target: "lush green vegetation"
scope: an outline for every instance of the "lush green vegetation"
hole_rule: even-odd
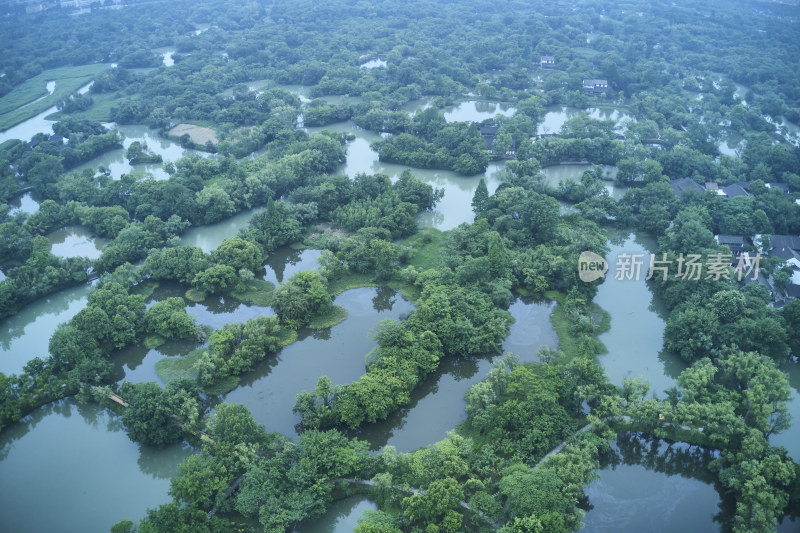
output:
[[[48,70],[28,79],[0,98],[0,131],[5,130],[56,105],[65,111],[69,111],[70,107],[65,107],[60,103],[70,99],[72,110],[78,110],[81,106],[75,104],[82,99],[77,94],[78,89],[89,83],[99,73],[107,69],[107,65],[84,65],[73,67],[63,67]],[[47,82],[56,82],[51,94],[47,89]],[[77,96],[70,98],[73,93]]]
[[[675,277],[679,254],[728,254],[713,235],[800,234],[800,154],[780,122],[800,122],[800,45],[796,37],[797,7],[743,1],[698,3],[580,2],[572,12],[550,3],[500,4],[480,0],[465,5],[430,2],[228,4],[212,0],[143,5],[72,18],[55,11],[0,20],[0,129],[58,103],[57,138],[40,135],[0,144],[0,262],[7,277],[0,283],[0,318],[33,300],[101,274],[86,307],[52,336],[48,357],[34,357],[19,375],[0,376],[0,429],[50,401],[76,394],[106,402],[114,352],[130,345],[167,339],[197,340],[201,347],[182,357],[159,362],[158,371],[168,385],[124,383],[114,389],[129,407],[116,406],[132,440],[156,446],[191,438],[201,451],[183,464],[170,489],[174,501],[149,512],[138,531],[229,531],[232,518],[257,519],[265,531],[284,531],[321,514],[332,500],[356,490],[368,491],[381,509],[364,517],[358,531],[574,531],[580,527],[582,491],[616,433],[630,428],[720,450],[710,467],[723,491],[738,503],[723,525],[733,531],[770,531],[781,516],[800,506],[800,467],[767,439],[788,426],[789,387],[778,366],[799,350],[800,303],[774,309],[768,289],[727,279],[688,280]],[[303,430],[298,443],[258,427],[244,407],[217,402],[216,396],[297,337],[298,327],[326,328],[345,317],[331,298],[346,288],[370,284],[400,287],[416,306],[406,319],[381,325],[363,377],[336,387],[323,375],[313,391],[298,391],[295,408]],[[575,264],[581,251],[606,252],[604,227],[642,230],[658,237],[656,256],[672,261],[673,268],[650,284],[670,312],[663,346],[691,364],[665,399],[655,399],[639,380],[611,386],[593,357],[605,350],[596,338],[609,324],[592,300],[597,284],[580,282]],[[517,294],[559,301],[552,317],[560,350],[541,350],[537,365],[506,358],[467,394],[467,421],[445,440],[405,455],[388,448],[372,456],[364,443],[342,433],[384,419],[410,402],[412,392],[447,359],[499,352],[511,321],[507,308]],[[384,174],[335,175],[347,152],[347,136],[326,132],[312,136],[295,126],[300,115],[306,126],[348,121],[385,137],[372,145],[383,161],[474,176],[513,150],[493,195],[482,180],[471,204],[476,220],[447,232],[417,229],[418,214],[434,207],[444,194],[406,171],[394,182]],[[170,179],[70,170],[121,144],[120,135],[93,120],[99,117],[122,124],[147,124],[164,135],[178,123],[212,127],[220,142],[196,146],[186,134],[179,142],[217,154],[213,157],[190,156],[164,165]],[[273,307],[276,314],[207,331],[197,327],[180,298],[167,298],[146,308],[142,287],[157,281],[177,282],[195,300],[215,293]],[[258,279],[266,259],[279,248],[299,241],[322,250],[318,271],[299,273],[277,287]],[[178,242],[184,230],[261,206],[247,228],[209,253]],[[96,261],[52,256],[47,232],[77,224],[112,240]],[[602,167],[591,167],[579,181],[550,186],[540,172],[543,165],[578,160],[617,166],[616,182],[629,189],[618,202],[606,192]],[[444,107],[475,96],[514,103],[516,114],[478,123],[445,121]],[[578,113],[553,135],[536,135],[550,106],[596,107],[610,104],[636,117],[624,125]],[[751,196],[723,197],[712,191],[675,196],[668,180],[688,177],[699,184],[748,182]],[[11,215],[7,203],[29,186],[41,202],[37,213]],[[773,257],[760,270],[779,289],[788,286],[791,268]],[[133,143],[125,154],[132,164],[156,161],[145,144]],[[582,79],[606,78],[610,89],[597,96],[583,93]],[[153,48],[175,46],[175,66],[162,68]],[[738,158],[719,153],[721,141],[742,139]],[[432,105],[413,114],[402,109],[425,95]],[[306,85],[313,100],[305,103],[285,85]],[[556,70],[539,71],[541,55],[556,55]],[[44,80],[56,80],[55,94],[21,108],[44,94]],[[358,68],[367,57],[381,57],[386,67]],[[214,27],[195,36],[193,23],[214,20]],[[496,126],[491,152],[480,130]],[[92,77],[95,81],[87,96],[74,93]],[[246,86],[253,79],[268,80],[258,92]],[[575,212],[563,215],[558,201],[574,204]],[[738,95],[735,81],[751,88]]]

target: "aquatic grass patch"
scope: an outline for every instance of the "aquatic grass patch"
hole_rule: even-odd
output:
[[[608,330],[610,326],[610,315],[596,304],[592,303],[588,306],[587,315],[593,324],[591,333],[583,332],[576,334],[574,330],[575,326],[565,307],[566,296],[556,291],[546,291],[545,296],[550,299],[558,301],[550,315],[551,324],[558,338],[558,350],[563,353],[567,361],[586,354],[597,355],[606,352],[606,348],[597,338],[600,334]]]
[[[223,395],[235,389],[239,385],[240,379],[238,376],[228,376],[213,384],[201,387],[204,393],[211,396]]]
[[[97,74],[107,69],[109,65],[101,64],[93,64],[74,67],[64,67],[47,70],[25,81],[0,99],[0,131],[5,130],[43,112],[91,81]],[[55,81],[55,87],[53,93],[49,94],[46,87],[48,81]]]
[[[153,349],[158,347],[162,345],[166,342],[166,338],[156,334],[152,334],[154,335],[149,335],[145,337],[144,342],[144,346],[149,349]]]
[[[166,383],[168,383],[174,380],[184,378],[192,380],[197,380],[198,376],[196,365],[207,348],[199,348],[182,357],[163,359],[157,362],[155,366],[159,378]],[[202,387],[203,392],[211,396],[226,394],[238,386],[240,378],[237,376],[227,376],[213,384]]]
[[[206,299],[207,295],[206,293],[198,289],[194,288],[189,288],[185,294],[185,298],[193,302],[198,303],[202,302]]]
[[[229,294],[235,298],[245,303],[253,305],[266,307],[273,305],[275,287],[272,282],[264,280],[251,280],[242,284]]]
[[[142,296],[145,300],[152,296],[154,292],[161,284],[157,281],[148,280],[141,283],[131,288],[130,293]]]
[[[347,310],[343,306],[333,305],[328,312],[316,317],[309,323],[308,327],[314,329],[322,329],[329,328],[337,324],[342,322],[347,318],[348,314]]]
[[[293,343],[297,340],[298,336],[297,331],[293,329],[287,328],[281,328],[277,335],[280,347],[285,347]]]
[[[166,383],[168,383],[176,379],[185,378],[196,380],[198,376],[198,372],[195,365],[207,348],[198,348],[181,357],[173,358],[166,358],[159,361],[155,364],[156,371],[160,379]]]
[[[351,273],[337,279],[332,280],[328,282],[328,291],[331,296],[335,296],[347,290],[365,287],[375,287],[380,285],[375,282],[372,274]]]

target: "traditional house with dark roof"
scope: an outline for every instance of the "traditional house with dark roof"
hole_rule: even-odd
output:
[[[583,79],[583,89],[585,93],[598,95],[607,92],[609,86],[607,80],[603,79]]]
[[[490,126],[485,126],[481,127],[479,131],[485,142],[487,150],[491,151],[494,138],[496,134],[500,127],[496,125],[492,125]]]
[[[540,62],[542,70],[553,70],[555,67],[555,61],[554,56],[541,56],[541,62]]]
[[[670,180],[670,186],[678,197],[690,190],[694,190],[702,194],[706,190],[704,186],[699,184],[691,178],[683,178],[679,179]]]
[[[795,259],[800,261],[800,236],[780,235],[771,235],[771,242],[772,246],[767,252],[768,256],[777,257],[786,260],[790,260]]]
[[[734,184],[722,187],[721,190],[724,195],[731,198],[735,197],[744,196],[753,196],[744,188],[749,184],[743,183],[734,183]]]
[[[727,245],[735,257],[738,257],[744,250],[746,240],[744,236],[728,235],[715,235],[716,242],[720,245]]]

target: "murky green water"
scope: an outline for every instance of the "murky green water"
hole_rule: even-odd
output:
[[[108,242],[108,239],[97,237],[90,231],[86,228],[79,226],[71,226],[69,227],[55,231],[47,235],[51,243],[51,253],[56,256],[64,258],[77,257],[86,257],[90,259],[97,259]]]
[[[613,120],[617,122],[617,131],[622,131],[625,122],[636,120],[633,116],[628,114],[621,110],[613,108],[589,108],[585,110],[576,108],[561,106],[546,108],[542,122],[538,125],[537,132],[539,135],[548,134],[555,134],[559,133],[563,125],[570,119],[585,111],[592,118],[600,120]]]
[[[451,107],[445,109],[444,116],[445,120],[449,122],[481,122],[487,119],[491,119],[498,115],[507,116],[511,116],[516,112],[516,108],[512,104],[483,101],[476,101],[472,100],[463,102],[455,106]]]
[[[201,248],[205,253],[209,253],[216,249],[225,238],[237,236],[240,229],[246,229],[252,216],[264,208],[260,207],[244,211],[214,224],[190,227],[181,237],[181,246],[195,246]]]
[[[318,260],[321,255],[321,250],[312,249],[294,250],[288,247],[284,247],[275,251],[274,253],[270,255],[265,266],[266,273],[263,279],[277,285],[289,279],[297,272],[311,270],[317,270],[319,266]]]
[[[714,521],[714,517],[725,509],[715,488],[713,476],[706,466],[714,455],[704,450],[679,443],[669,446],[665,442],[639,438],[624,434],[617,440],[612,456],[603,460],[603,467],[597,472],[602,478],[590,484],[586,491],[592,508],[584,518],[585,528],[581,530],[588,533],[653,532],[675,531],[704,533],[721,530],[719,523]]]
[[[20,373],[26,363],[35,357],[47,358],[50,337],[60,323],[67,321],[85,307],[91,287],[88,283],[55,293],[31,303],[12,316],[0,321],[0,372],[5,374]]]
[[[195,150],[182,148],[179,144],[159,136],[157,131],[141,125],[128,125],[120,126],[112,124],[109,126],[116,127],[124,137],[122,144],[123,148],[109,151],[90,161],[75,168],[71,172],[78,172],[86,168],[92,168],[96,170],[101,166],[107,168],[112,179],[119,179],[122,175],[137,172],[148,174],[159,180],[164,180],[170,177],[163,168],[163,164],[167,162],[174,162],[183,157],[190,154],[198,154],[204,157],[209,157],[208,153]],[[127,148],[135,141],[147,144],[148,152],[161,155],[163,159],[162,163],[131,165],[125,155]]]
[[[591,165],[553,165],[542,168],[542,172],[548,184],[557,188],[561,181],[567,182],[572,181],[579,183],[584,172],[591,169]],[[616,185],[613,180],[619,170],[616,166],[606,165],[602,165],[604,173],[604,177],[610,181],[605,181],[605,187],[611,197],[617,199],[621,199],[629,187]]]
[[[635,378],[639,376],[650,383],[652,392],[663,398],[663,391],[675,385],[677,378],[686,365],[677,355],[662,352],[666,313],[664,307],[648,288],[645,282],[650,255],[649,249],[653,249],[655,243],[642,236],[629,235],[617,242],[609,243],[610,251],[606,258],[609,268],[605,281],[600,285],[594,301],[611,315],[610,330],[600,335],[599,339],[608,350],[598,358],[611,382],[616,385],[622,385],[624,378]],[[625,253],[641,258],[642,264],[638,279],[615,279],[619,253]]]
[[[49,135],[53,134],[52,126],[55,122],[44,118],[58,111],[54,106],[33,117],[4,131],[0,131],[0,143],[10,139],[19,139],[28,142],[32,137],[38,133],[45,133]]]
[[[377,505],[366,496],[358,495],[339,500],[330,505],[327,512],[320,518],[312,522],[303,524],[295,530],[298,533],[351,533],[357,525],[365,510],[377,510]]]
[[[785,447],[795,462],[800,462],[800,363],[787,361],[781,369],[788,373],[791,392],[791,398],[788,404],[789,411],[792,416],[792,420],[790,428],[770,437],[771,444]]]
[[[422,213],[419,218],[419,222],[422,227],[433,227],[443,230],[451,229],[464,222],[470,223],[475,219],[470,203],[481,178],[485,179],[490,194],[494,192],[500,183],[500,176],[504,166],[504,162],[491,162],[485,173],[481,175],[466,177],[451,171],[442,170],[410,169],[415,176],[434,187],[445,189],[445,195],[433,211]],[[353,177],[359,173],[375,174],[384,173],[394,180],[409,167],[379,161],[378,153],[370,148],[370,144],[381,139],[379,135],[357,127],[350,121],[317,128],[306,128],[311,134],[324,130],[355,134],[355,139],[347,143],[347,161],[336,172]]]
[[[159,450],[130,442],[118,417],[95,405],[80,405],[70,399],[38,409],[23,421],[4,429],[0,436],[0,520],[3,531],[40,533],[56,531],[106,532],[119,520],[143,518],[146,510],[170,501],[168,494],[170,478],[177,474],[177,465],[193,452],[179,443]]]
[[[27,142],[38,133],[45,133],[49,135],[54,133],[52,127],[54,121],[45,119],[47,116],[57,112],[56,106],[52,106],[41,113],[29,119],[6,130],[0,131],[0,144],[10,139],[18,139]],[[88,90],[93,82],[91,82],[78,89],[79,94],[85,94]]]
[[[143,516],[145,508],[167,501],[168,480],[189,451],[178,446],[159,451],[142,448],[128,441],[116,416],[97,408],[64,401],[46,407],[0,434],[0,523],[12,525],[10,530],[45,531],[60,530],[105,531],[118,520]],[[368,334],[383,318],[397,318],[414,308],[391,289],[364,288],[343,292],[335,301],[349,310],[348,320],[327,330],[301,332],[299,340],[242,378],[241,386],[227,395],[226,401],[246,404],[266,429],[294,436],[297,419],[291,412],[297,392],[313,389],[319,376],[328,375],[335,384],[354,381],[365,371],[365,356],[375,345]],[[719,498],[708,480],[687,479],[679,470],[662,469],[656,462],[624,463],[602,469],[603,481],[590,486],[589,497],[594,509],[586,516],[587,531],[647,530],[665,524],[687,531],[714,530],[713,517]],[[614,280],[613,269],[619,252],[649,255],[647,239],[630,236],[611,246],[609,278],[601,285],[595,301],[611,314],[611,330],[600,337],[609,352],[598,357],[613,383],[621,385],[623,377],[643,376],[660,396],[685,366],[677,357],[661,353],[664,325],[663,311],[643,281]],[[405,452],[438,441],[465,418],[463,395],[470,386],[486,376],[496,356],[446,360],[413,394],[411,404],[390,417],[359,432],[376,449],[388,443]],[[0,332],[0,372],[16,373],[35,355],[45,356],[48,340],[58,323],[65,322],[85,306],[89,284],[37,301],[3,322]],[[470,202],[480,177],[463,177],[451,172],[412,169],[413,173],[431,185],[445,189],[445,197],[434,212],[421,214],[421,225],[448,229],[473,220]],[[517,300],[510,309],[517,321],[502,348],[532,362],[540,345],[556,346],[556,338],[549,321],[552,303],[527,303]],[[113,356],[118,377],[136,381],[159,381],[154,364],[162,358],[183,355],[195,347],[195,342],[170,342],[154,350],[135,346]],[[346,122],[322,128],[307,128],[312,133],[322,129],[355,133],[356,139],[348,143],[348,160],[339,171],[349,175],[382,172],[396,179],[406,167],[382,163],[368,145],[381,137]],[[232,298],[217,297],[200,304],[187,303],[187,310],[201,323],[216,327],[273,312],[270,308],[246,305]],[[198,246],[208,253],[247,224],[257,208],[213,225],[192,228],[182,237],[182,244]],[[316,268],[317,250],[293,251],[287,248],[275,252],[267,263],[264,278],[278,284],[298,271]],[[300,531],[350,531],[363,511],[374,504],[361,497],[337,502],[326,516]],[[126,147],[134,140],[146,140],[150,149],[172,162],[186,152],[174,143],[156,137],[145,127],[125,126]],[[472,101],[446,110],[449,120],[483,120],[497,113],[512,114],[514,109],[500,104]],[[88,234],[68,229],[51,235],[57,255],[103,245],[97,240],[90,246]],[[0,141],[17,134],[26,139],[50,126],[42,114],[0,135]],[[573,111],[558,108],[546,114],[543,133],[557,132]],[[543,171],[552,180],[580,177],[585,167],[558,166]],[[129,172],[117,158],[122,150],[89,163],[93,168],[105,163],[114,175]],[[797,459],[798,425],[794,429],[773,438],[773,443],[786,446]],[[788,365],[795,407],[800,409],[800,375],[796,366]],[[498,187],[502,163],[493,163],[484,176],[491,193]],[[589,115],[621,121],[629,117],[615,110],[595,109]],[[182,296],[186,288],[164,285],[153,297]],[[38,205],[28,194],[20,199],[18,210],[32,213]],[[52,502],[53,513],[36,512],[42,500]],[[137,165],[160,179],[164,170]],[[431,104],[424,99],[407,106],[409,111]],[[661,448],[656,455],[669,459],[675,454]],[[342,102],[342,97],[331,97],[331,103]],[[305,88],[293,87],[301,95]]]

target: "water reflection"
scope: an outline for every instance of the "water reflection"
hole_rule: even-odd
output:
[[[572,181],[580,184],[584,172],[592,170],[592,165],[582,165],[553,165],[542,168],[541,173],[544,175],[546,183],[552,187],[558,188],[561,181],[566,182]],[[609,165],[601,165],[603,170],[603,177],[607,180],[604,185],[606,189],[611,197],[618,200],[622,198],[629,187],[616,185],[613,181],[618,172],[618,167]]]
[[[148,300],[148,306],[155,302],[164,300],[169,297],[179,297],[184,298],[187,313],[196,318],[198,325],[207,325],[217,330],[227,323],[242,322],[264,315],[270,315],[275,314],[269,306],[259,306],[246,303],[228,295],[210,295],[202,302],[187,301],[184,296],[188,287],[175,283],[164,283],[157,288]]]
[[[237,236],[240,230],[248,227],[250,220],[254,214],[263,210],[263,206],[244,211],[216,223],[202,226],[194,226],[188,229],[181,237],[181,246],[195,246],[200,248],[206,253],[211,253],[218,247],[225,238]]]
[[[108,531],[112,525],[124,518],[137,519],[143,517],[147,509],[168,502],[169,479],[177,474],[177,466],[192,453],[192,449],[179,444],[157,449],[141,446],[129,440],[117,416],[94,404],[80,405],[71,400],[62,400],[36,410],[21,422],[4,429],[0,437],[0,519],[5,531]],[[47,506],[47,512],[42,512],[43,501]]]
[[[14,199],[9,202],[10,212],[8,213],[12,216],[23,213],[26,214],[32,214],[39,210],[39,202],[33,198],[33,192],[27,192],[24,194]]]
[[[433,210],[421,213],[418,220],[421,227],[433,227],[443,230],[451,229],[462,223],[470,223],[475,219],[471,206],[471,201],[480,179],[484,179],[491,195],[500,185],[504,162],[491,162],[485,173],[474,176],[463,176],[451,171],[410,168],[406,166],[379,161],[379,154],[369,146],[382,137],[374,133],[357,127],[350,121],[323,127],[305,128],[311,134],[324,130],[341,133],[352,133],[356,138],[347,144],[347,160],[336,172],[353,178],[359,173],[373,174],[378,173],[387,174],[394,182],[406,169],[410,170],[414,176],[436,188],[444,189],[444,196]]]
[[[49,340],[58,325],[69,320],[85,307],[91,287],[88,283],[51,294],[27,305],[14,315],[0,321],[0,372],[5,374],[20,373],[27,362],[35,357],[47,358]]]
[[[616,131],[621,132],[624,128],[625,122],[630,121],[635,121],[635,118],[621,110],[613,108],[595,108],[581,109],[563,106],[546,108],[542,122],[539,125],[537,131],[538,135],[549,134],[557,134],[568,120],[583,113],[587,113],[590,118],[601,120],[612,120],[616,122]]]
[[[180,144],[159,136],[157,130],[151,130],[148,126],[140,125],[120,125],[111,124],[110,126],[116,127],[124,137],[122,144],[123,148],[109,151],[75,168],[70,172],[79,172],[87,168],[97,169],[102,166],[106,168],[113,179],[119,179],[124,174],[139,172],[149,174],[158,180],[165,180],[170,177],[163,168],[163,164],[167,162],[174,162],[187,155],[196,154],[202,157],[210,157],[209,153],[181,147]],[[125,155],[127,149],[134,141],[147,144],[148,151],[162,156],[162,163],[150,163],[131,165]]]
[[[170,357],[179,357],[187,354],[199,346],[196,342],[189,340],[171,340],[156,348],[150,349],[142,345],[128,347],[113,354],[111,358],[114,368],[112,379],[117,382],[128,381],[133,383],[150,382],[156,382],[163,386],[166,385],[157,373],[155,365],[161,360]]]
[[[590,484],[586,491],[589,501],[588,512],[584,518],[585,531],[594,533],[626,531],[664,531],[667,524],[670,531],[704,532],[721,530],[722,524],[728,522],[732,509],[731,502],[721,501],[715,483],[716,477],[707,466],[715,456],[715,452],[683,443],[669,443],[632,433],[619,435],[611,453],[601,459],[600,479]]]
[[[61,258],[82,257],[86,257],[90,259],[96,259],[100,256],[103,249],[109,241],[108,239],[97,237],[90,231],[86,228],[79,226],[71,226],[53,232],[47,235],[51,243],[51,253],[56,256]]]
[[[516,108],[512,104],[481,101],[465,101],[455,106],[445,109],[444,116],[445,120],[449,122],[454,122],[458,121],[465,122],[481,122],[485,120],[494,118],[496,115],[511,116],[516,112]]]
[[[365,496],[361,495],[357,495],[342,499],[332,503],[325,514],[319,518],[313,521],[303,523],[296,529],[296,533],[350,533],[354,530],[365,510],[377,510],[377,506],[372,500]]]
[[[273,252],[269,257],[266,264],[266,274],[263,279],[271,282],[277,285],[292,277],[297,272],[317,269],[319,265],[318,260],[321,254],[321,250],[311,249],[295,250],[289,247],[284,247]]]
[[[800,363],[788,361],[782,367],[783,371],[787,372],[789,379],[791,396],[788,405],[788,409],[792,417],[791,427],[785,430],[780,433],[770,436],[770,443],[775,446],[781,446],[785,447],[794,461],[800,462]]]

